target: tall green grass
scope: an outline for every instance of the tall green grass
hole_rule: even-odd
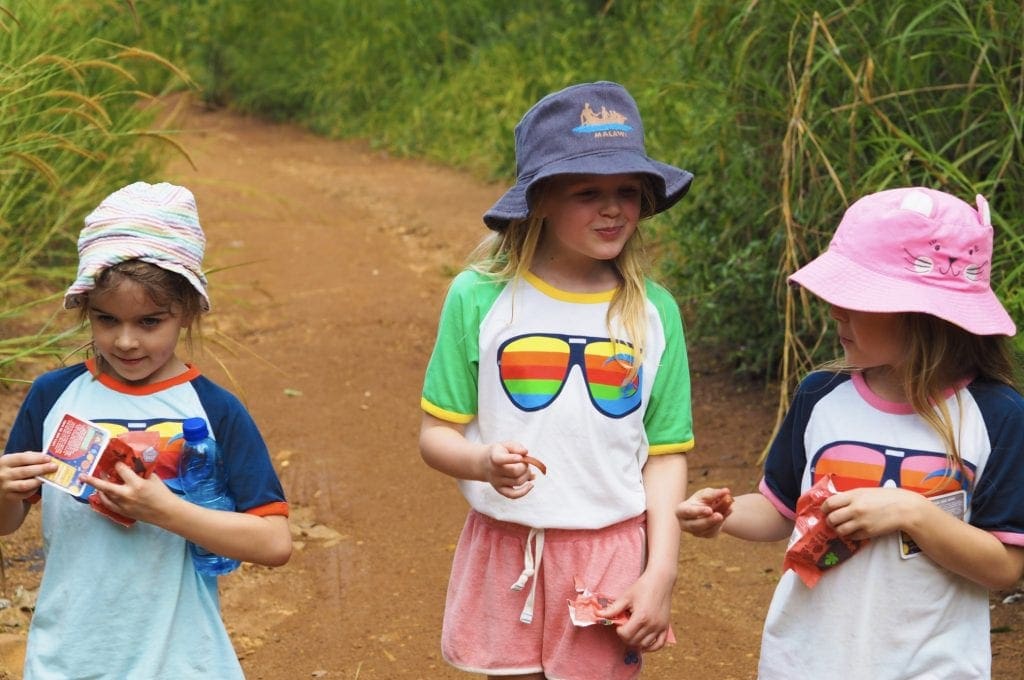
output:
[[[151,127],[156,109],[147,105],[158,91],[142,89],[137,76],[142,68],[162,70],[165,83],[170,76],[187,84],[187,76],[163,58],[140,48],[109,39],[137,34],[137,19],[130,3],[81,0],[41,1],[5,6],[0,13],[0,241],[0,373],[6,373],[16,361],[63,352],[67,335],[50,320],[33,329],[38,312],[26,316],[37,303],[56,304],[52,292],[73,280],[76,257],[76,241],[83,217],[108,193],[129,182],[154,176],[163,159],[164,147],[173,146],[173,140]]]
[[[824,249],[845,207],[862,195],[893,186],[922,185],[945,190],[973,203],[975,193],[985,194],[992,206],[997,245],[992,264],[993,284],[1017,321],[1024,321],[1024,295],[1021,284],[1024,262],[1024,197],[1020,190],[1024,183],[1024,14],[1018,2],[927,1],[895,3],[833,3],[819,11],[810,11],[804,2],[787,2],[788,12],[756,11],[736,20],[729,30],[745,39],[738,59],[747,66],[786,35],[784,67],[774,80],[757,81],[755,106],[738,118],[758,128],[749,138],[769,150],[771,161],[760,167],[771,212],[754,234],[778,266],[771,298],[760,298],[780,310],[783,333],[772,339],[781,344],[782,408],[794,379],[835,351],[823,305],[784,284],[784,277]],[[749,88],[731,92],[730,102],[751,101]]]

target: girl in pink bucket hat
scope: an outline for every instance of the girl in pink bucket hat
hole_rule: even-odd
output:
[[[429,465],[457,479],[471,509],[455,553],[441,634],[444,658],[459,669],[490,675],[541,678],[625,680],[639,675],[643,653],[660,649],[670,638],[671,595],[676,576],[680,535],[673,511],[686,489],[686,453],[693,445],[686,350],[678,306],[668,292],[645,277],[638,228],[639,220],[672,207],[686,192],[693,177],[686,171],[648,158],[638,106],[621,84],[601,82],[574,85],[544,97],[523,116],[515,131],[517,182],[483,216],[493,233],[482,245],[476,264],[456,277],[448,292],[422,394],[421,455]]]
[[[78,308],[91,333],[92,358],[44,373],[35,380],[12,427],[0,463],[0,534],[18,530],[33,505],[41,507],[46,566],[27,640],[23,678],[243,678],[242,670],[219,612],[217,577],[199,572],[194,565],[188,544],[237,560],[272,566],[284,564],[292,551],[287,502],[260,431],[238,399],[178,356],[179,337],[188,337],[209,304],[202,264],[205,242],[192,192],[175,184],[135,182],[114,192],[86,217],[80,236],[78,275],[66,293],[65,307]],[[216,510],[188,502],[178,471],[184,420],[204,421],[223,453],[223,473],[236,510]],[[116,441],[97,455],[86,438],[80,459],[105,461],[119,445],[152,456],[115,464],[113,476],[84,463],[81,470],[50,452],[50,442],[83,440],[83,420],[90,421]]]
[[[827,250],[789,278],[829,303],[845,358],[804,378],[768,454],[758,492],[732,498],[727,489],[702,489],[676,509],[682,530],[707,538],[723,532],[751,541],[790,539],[786,566],[769,609],[762,637],[759,679],[829,677],[840,671],[851,679],[986,678],[991,676],[988,590],[1014,587],[1024,569],[1024,400],[1013,385],[1015,367],[1008,341],[1016,327],[991,290],[992,229],[988,203],[979,194],[974,207],[947,193],[924,188],[900,188],[867,195],[848,208]],[[811,561],[810,541],[819,541]]]

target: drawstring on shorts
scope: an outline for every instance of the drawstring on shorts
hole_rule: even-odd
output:
[[[527,624],[531,623],[533,618],[535,595],[537,580],[536,576],[540,571],[544,542],[544,529],[531,528],[525,542],[524,559],[524,568],[516,582],[511,586],[511,590],[520,591],[525,588],[527,581],[533,578],[527,598],[520,616],[520,621]],[[531,550],[531,541],[534,545]]]

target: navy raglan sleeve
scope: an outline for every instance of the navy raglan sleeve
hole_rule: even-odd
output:
[[[223,451],[229,489],[239,511],[245,511],[276,503],[286,503],[283,489],[272,463],[267,446],[255,422],[242,403],[231,393],[205,378],[201,377],[193,382],[208,418],[214,436]]]
[[[970,389],[982,413],[991,445],[989,457],[972,493],[970,524],[994,533],[1003,543],[1024,546],[1024,397],[1008,386],[988,384],[978,386],[972,385]]]
[[[71,382],[85,371],[84,365],[80,364],[46,373],[35,380],[21,405],[6,442],[4,453],[32,451],[42,451],[44,444],[42,440],[44,421],[57,400]]]
[[[772,442],[765,463],[763,483],[772,494],[789,509],[795,512],[797,501],[801,493],[801,484],[807,462],[807,453],[804,442],[804,435],[813,410],[818,401],[840,384],[849,379],[848,375],[819,371],[809,375],[802,381],[780,428]]]

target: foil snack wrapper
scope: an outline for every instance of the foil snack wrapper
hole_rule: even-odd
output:
[[[792,569],[809,589],[815,587],[824,573],[838,566],[854,555],[867,540],[860,541],[839,536],[826,520],[821,508],[823,502],[837,492],[830,475],[825,475],[798,499],[794,534],[787,549],[782,570]]]

